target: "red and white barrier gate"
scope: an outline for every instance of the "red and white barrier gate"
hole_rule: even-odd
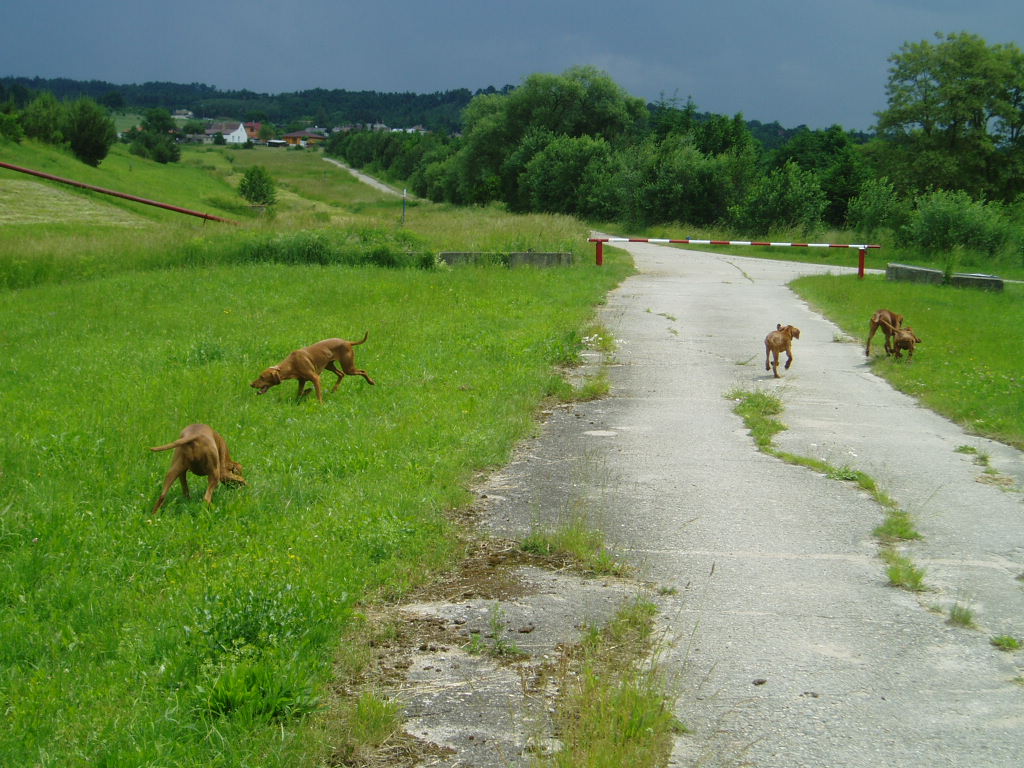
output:
[[[868,249],[876,249],[882,246],[875,244],[842,244],[820,243],[769,242],[749,241],[719,240],[685,239],[635,238],[611,238],[590,238],[588,242],[594,242],[596,246],[596,265],[603,266],[603,246],[605,242],[613,243],[620,242],[684,244],[749,246],[794,247],[847,248],[858,249],[859,253],[858,277],[864,276],[866,254]]]

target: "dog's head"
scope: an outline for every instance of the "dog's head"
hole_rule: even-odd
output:
[[[281,383],[280,367],[276,366],[271,366],[260,373],[257,379],[252,382],[250,386],[258,390],[257,394],[263,395],[268,389]]]
[[[922,343],[922,340],[919,338],[911,327],[907,326],[898,330],[896,336],[897,343],[909,346],[912,346],[917,343]]]
[[[787,325],[777,324],[777,330],[793,338],[800,339],[800,330],[796,327],[791,325]]]

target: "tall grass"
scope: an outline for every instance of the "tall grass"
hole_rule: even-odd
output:
[[[466,483],[475,471],[505,462],[515,441],[532,429],[533,410],[550,385],[553,366],[575,358],[591,308],[625,274],[626,264],[612,257],[610,269],[393,269],[343,265],[348,254],[413,253],[420,244],[460,243],[460,233],[501,218],[492,210],[451,217],[432,208],[433,230],[400,227],[356,212],[364,203],[327,184],[322,199],[312,198],[318,162],[344,186],[343,176],[312,153],[283,153],[297,162],[278,213],[231,228],[139,210],[104,197],[73,192],[72,211],[86,202],[117,213],[85,223],[38,223],[16,205],[0,236],[0,351],[0,647],[0,691],[6,720],[0,739],[3,764],[236,766],[315,765],[321,755],[305,735],[331,675],[332,661],[358,602],[370,593],[400,595],[456,551],[445,511],[466,501]],[[115,151],[96,172],[26,142],[12,162],[189,207],[233,194],[232,181],[250,155],[244,151],[186,151],[183,163],[168,169]],[[159,516],[149,516],[170,456],[147,451],[196,421],[209,423],[225,436],[251,485],[220,488],[207,507],[200,482],[186,501],[176,485]],[[312,397],[296,405],[294,381],[257,397],[247,382],[298,346],[331,336],[355,337],[370,332],[357,357],[379,384],[349,379],[320,406]],[[503,222],[493,243],[553,250],[581,234],[579,223],[538,218],[525,221],[524,234]],[[361,222],[341,231],[325,226],[337,217]]]
[[[871,315],[879,308],[888,308],[905,315],[905,321],[923,340],[911,361],[875,355],[873,370],[932,409],[957,422],[969,431],[1024,448],[1024,375],[1020,362],[1024,357],[1024,287],[1010,283],[1002,293],[888,281],[881,277],[824,276],[800,278],[792,284],[793,289],[854,337],[865,340]]]
[[[395,594],[451,553],[445,510],[467,501],[465,484],[473,471],[506,462],[511,446],[531,428],[533,409],[544,393],[553,364],[573,356],[590,309],[616,279],[614,270],[465,269],[446,272],[272,265],[132,273],[74,285],[48,285],[6,294],[0,313],[0,341],[7,363],[0,372],[1,454],[4,504],[0,509],[0,636],[0,665],[7,724],[0,736],[0,750],[13,765],[52,761],[63,764],[294,765],[292,741],[279,742],[280,728],[293,729],[313,710],[330,671],[329,657],[354,605],[366,591],[386,583]],[[218,489],[211,507],[174,489],[161,515],[148,516],[169,458],[146,449],[173,439],[184,424],[209,422],[226,437],[251,486]],[[357,358],[379,385],[348,379],[321,407],[312,398],[296,405],[291,381],[259,398],[247,382],[295,347],[329,336],[353,337],[371,331]]]

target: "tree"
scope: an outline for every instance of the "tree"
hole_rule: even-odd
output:
[[[72,151],[79,160],[91,166],[98,166],[107,155],[118,135],[113,121],[104,109],[91,99],[81,98],[72,103],[67,109],[65,126],[63,133]]]
[[[523,85],[507,94],[489,93],[476,96],[463,113],[463,140],[454,163],[448,166],[458,174],[456,187],[458,199],[452,202],[485,203],[499,199],[508,202],[524,199],[518,180],[530,158],[520,155],[516,163],[507,163],[528,136],[531,150],[541,151],[535,137],[545,133],[552,137],[563,136],[573,139],[585,136],[604,140],[612,149],[622,146],[646,119],[648,110],[642,100],[630,96],[607,75],[592,67],[573,67],[561,75],[537,74],[528,76]]]
[[[180,149],[175,141],[176,125],[169,111],[161,108],[146,110],[140,131],[136,132],[131,143],[130,152],[134,154],[160,163],[177,162],[180,158]]]
[[[821,228],[822,218],[826,205],[826,199],[815,173],[801,169],[796,163],[790,162],[781,169],[777,169],[757,181],[749,191],[745,200],[730,210],[733,222],[740,230],[753,235],[766,235],[775,230],[798,229],[803,235],[809,235]]]
[[[274,181],[266,167],[256,165],[247,169],[239,185],[239,194],[253,205],[273,205],[276,201],[276,193]]]
[[[878,114],[877,130],[883,140],[871,150],[877,164],[904,190],[921,191],[931,187],[965,190],[974,196],[1010,199],[1020,190],[1024,160],[1024,55],[1015,44],[989,45],[975,34],[936,34],[937,42],[904,43],[899,52],[890,57],[891,65],[887,87],[888,108]]]
[[[21,116],[21,124],[26,136],[46,143],[59,145],[64,143],[63,127],[66,121],[66,108],[50,91],[43,91],[36,96],[26,107]]]
[[[802,169],[815,172],[828,199],[828,204],[824,216],[829,225],[842,226],[846,219],[849,201],[858,194],[869,175],[867,163],[849,134],[836,124],[827,129],[812,131],[806,128],[796,133],[784,146],[772,153],[769,167],[782,168],[789,162],[796,162]]]

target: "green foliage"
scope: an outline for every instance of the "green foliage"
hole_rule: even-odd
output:
[[[787,163],[794,162],[804,170],[813,171],[817,176],[828,201],[824,214],[824,220],[831,225],[843,225],[848,215],[849,201],[860,192],[862,186],[868,179],[869,172],[866,163],[850,135],[839,126],[833,126],[823,131],[805,130],[797,133],[785,146],[773,153],[769,162],[769,167],[784,168]]]
[[[847,333],[864,340],[868,330],[868,320],[879,307],[897,308],[924,341],[915,355],[913,366],[899,365],[899,361],[883,358],[873,361],[873,371],[891,382],[893,386],[921,400],[923,404],[962,425],[970,432],[983,434],[1016,446],[1024,446],[1024,389],[1021,385],[1019,360],[1024,359],[1024,338],[1018,330],[1024,325],[1024,295],[1019,286],[1008,285],[1003,293],[956,289],[948,287],[886,281],[883,277],[857,277],[822,276],[798,278],[790,287],[815,306],[820,308]]]
[[[864,182],[857,195],[850,200],[847,210],[847,224],[858,234],[873,238],[885,229],[894,231],[899,229],[909,216],[908,206],[896,192],[893,184],[885,177],[878,179],[870,179]]]
[[[98,166],[107,155],[111,147],[116,142],[117,134],[113,121],[104,109],[91,99],[80,98],[68,106],[65,125],[63,133],[72,151],[78,159],[91,166]]]
[[[1024,53],[1014,44],[988,46],[979,36],[964,32],[946,35],[936,34],[937,42],[904,43],[899,52],[893,55],[887,87],[888,107],[879,115],[878,130],[885,140],[879,147],[879,168],[884,167],[901,189],[922,191],[928,188],[961,189],[976,197],[1011,200],[1024,189],[1020,171],[1024,168],[1024,150],[1018,138],[1024,119],[1024,105],[1018,96],[1024,79]]]
[[[154,108],[146,111],[140,130],[132,131],[129,140],[131,153],[162,164],[180,161],[181,151],[175,140],[176,125],[168,110],[160,108]]]
[[[781,169],[777,169],[755,182],[744,200],[730,209],[730,214],[733,224],[742,232],[755,236],[767,235],[773,231],[796,230],[806,237],[820,230],[827,201],[818,179],[814,172],[802,170],[796,163],[790,162]]]
[[[25,137],[25,133],[20,123],[17,115],[0,111],[0,139],[16,142],[20,142]]]
[[[939,190],[917,198],[915,208],[900,232],[900,239],[904,244],[932,250],[947,252],[960,247],[993,256],[1004,250],[1015,238],[1015,227],[1005,214],[1002,206],[997,202],[986,203],[975,201],[964,191],[943,191]]]
[[[48,144],[61,145],[66,141],[63,132],[66,115],[66,108],[56,98],[52,93],[44,91],[37,95],[21,114],[21,124],[26,136]]]
[[[578,213],[583,206],[579,196],[583,189],[583,181],[591,165],[604,166],[610,155],[610,148],[605,140],[588,136],[573,138],[564,135],[553,139],[527,163],[524,172],[519,177],[518,182],[529,202],[529,210],[544,212],[572,214]]]
[[[276,192],[274,180],[267,169],[261,165],[249,167],[244,173],[238,189],[240,195],[251,204],[258,205],[273,205],[276,201]]]

